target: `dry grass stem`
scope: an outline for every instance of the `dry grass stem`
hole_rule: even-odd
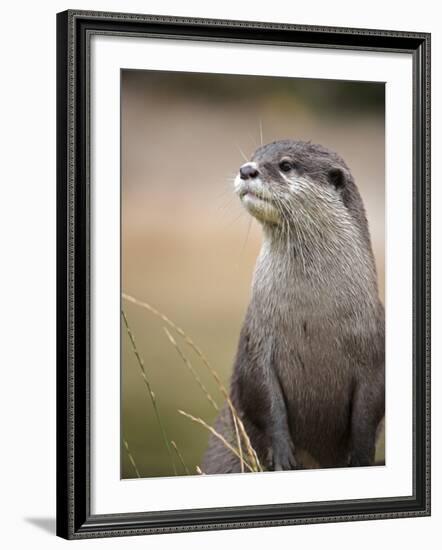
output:
[[[255,467],[258,472],[263,472],[264,470],[260,462],[257,454],[251,443],[250,439],[246,431],[243,423],[239,416],[236,413],[236,419],[241,430],[242,435],[245,441],[245,445],[250,458]]]
[[[171,440],[171,444],[175,451],[182,466],[184,470],[187,475],[190,475],[190,472],[185,463],[183,457],[176,444],[175,441]]]
[[[157,403],[155,394],[152,389],[148,379],[143,360],[136,345],[135,338],[131,330],[126,316],[124,311],[121,311],[128,336],[131,343],[131,346],[138,363],[142,377],[148,391],[162,436],[164,444],[169,455],[174,474],[177,475],[176,469],[168,439],[167,434],[162,422]]]
[[[177,325],[166,316],[148,303],[141,301],[134,297],[122,292],[123,299],[147,310],[159,318],[181,336],[202,361],[205,366],[209,371],[215,380],[221,393],[226,400],[232,415],[235,419],[240,432],[244,440],[246,449],[252,463],[254,464],[256,471],[263,471],[263,470],[256,452],[251,445],[250,439],[246,431],[243,423],[230,398],[229,393],[219,377],[218,373],[213,368],[201,350],[185,332],[182,328]]]
[[[206,475],[201,469],[198,465],[195,468],[197,473],[200,475]]]
[[[244,471],[244,464],[242,448],[241,439],[238,428],[238,423],[236,418],[232,411],[231,414],[234,427],[235,433],[238,449],[240,460],[240,465],[241,473],[245,472]]]
[[[212,427],[207,424],[203,419],[195,417],[192,415],[181,410],[177,410],[180,414],[188,418],[194,422],[199,424],[203,426],[222,442],[227,449],[228,449],[236,456],[241,460],[239,452],[218,432]],[[251,472],[256,471],[249,463],[242,459],[244,464]]]
[[[138,478],[141,478],[141,476],[135,461],[131,452],[129,448],[129,446],[125,438],[123,441],[129,460]]]
[[[203,383],[193,367],[190,361],[181,349],[167,328],[163,327],[164,330],[169,340],[172,344],[183,361],[193,376],[203,392],[206,396],[208,400],[214,408],[218,411],[220,409]]]

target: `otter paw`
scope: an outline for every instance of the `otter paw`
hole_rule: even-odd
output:
[[[278,471],[289,470],[297,469],[298,465],[295,456],[294,447],[292,443],[286,441],[282,441],[273,446],[273,467],[274,471]]]

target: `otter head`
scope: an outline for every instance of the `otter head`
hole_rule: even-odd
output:
[[[302,141],[282,140],[264,145],[257,149],[249,161],[242,165],[235,180],[235,190],[248,212],[266,226],[275,228],[283,226],[286,230],[298,226],[304,235],[313,230],[323,232],[332,224],[348,224],[349,216],[357,218],[357,223],[365,233],[366,221],[363,206],[359,194],[348,167],[340,156],[325,147]]]

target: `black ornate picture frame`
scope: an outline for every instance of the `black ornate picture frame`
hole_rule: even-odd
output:
[[[69,10],[57,15],[57,535],[69,539],[285,525],[423,516],[430,515],[430,35],[425,33],[322,27],[267,23],[180,18],[174,17],[92,12]],[[90,142],[89,123],[89,103],[90,39],[92,35],[152,36],[180,40],[215,41],[341,49],[411,54],[413,59],[413,391],[413,496],[395,497],[346,501],[313,502],[167,511],[92,515],[90,505],[90,416],[91,406],[90,383],[90,223],[91,219],[89,157]]]

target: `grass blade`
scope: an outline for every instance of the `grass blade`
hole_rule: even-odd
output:
[[[194,422],[199,424],[203,426],[222,442],[226,448],[230,450],[234,455],[241,459],[239,452],[218,432],[212,427],[210,426],[202,419],[194,416],[181,410],[177,410],[180,414],[188,418]],[[251,465],[247,463],[244,459],[242,459],[244,464],[251,472],[255,471]]]
[[[190,371],[203,392],[206,396],[208,400],[214,408],[218,411],[219,407],[218,406],[194,369],[190,361],[181,349],[167,328],[163,327],[164,330],[169,340],[174,347],[186,366]]]
[[[126,316],[124,311],[121,311],[122,315],[132,348],[137,360],[140,370],[143,379],[149,394],[160,430],[164,444],[169,455],[174,474],[177,475],[176,467],[173,458],[166,431],[161,420],[161,418],[158,407],[155,394],[148,379],[143,360],[137,348],[134,336],[131,330]]]
[[[165,315],[151,305],[123,292],[122,294],[123,299],[145,309],[161,319],[167,325],[180,335],[201,360],[204,365],[210,372],[217,384],[220,391],[226,400],[231,412],[232,416],[235,420],[241,434],[244,440],[246,449],[250,459],[257,471],[263,471],[263,469],[256,452],[251,444],[250,439],[246,431],[243,423],[234,405],[231,400],[228,392],[215,369],[212,367],[202,351],[195,343],[185,332],[182,328],[177,325]]]
[[[190,472],[185,463],[183,457],[176,444],[175,441],[171,440],[171,444],[175,451],[184,470],[187,475],[190,475]]]
[[[128,445],[128,442],[123,437],[123,441],[129,460],[138,478],[141,478],[141,476],[135,461],[131,452]]]

